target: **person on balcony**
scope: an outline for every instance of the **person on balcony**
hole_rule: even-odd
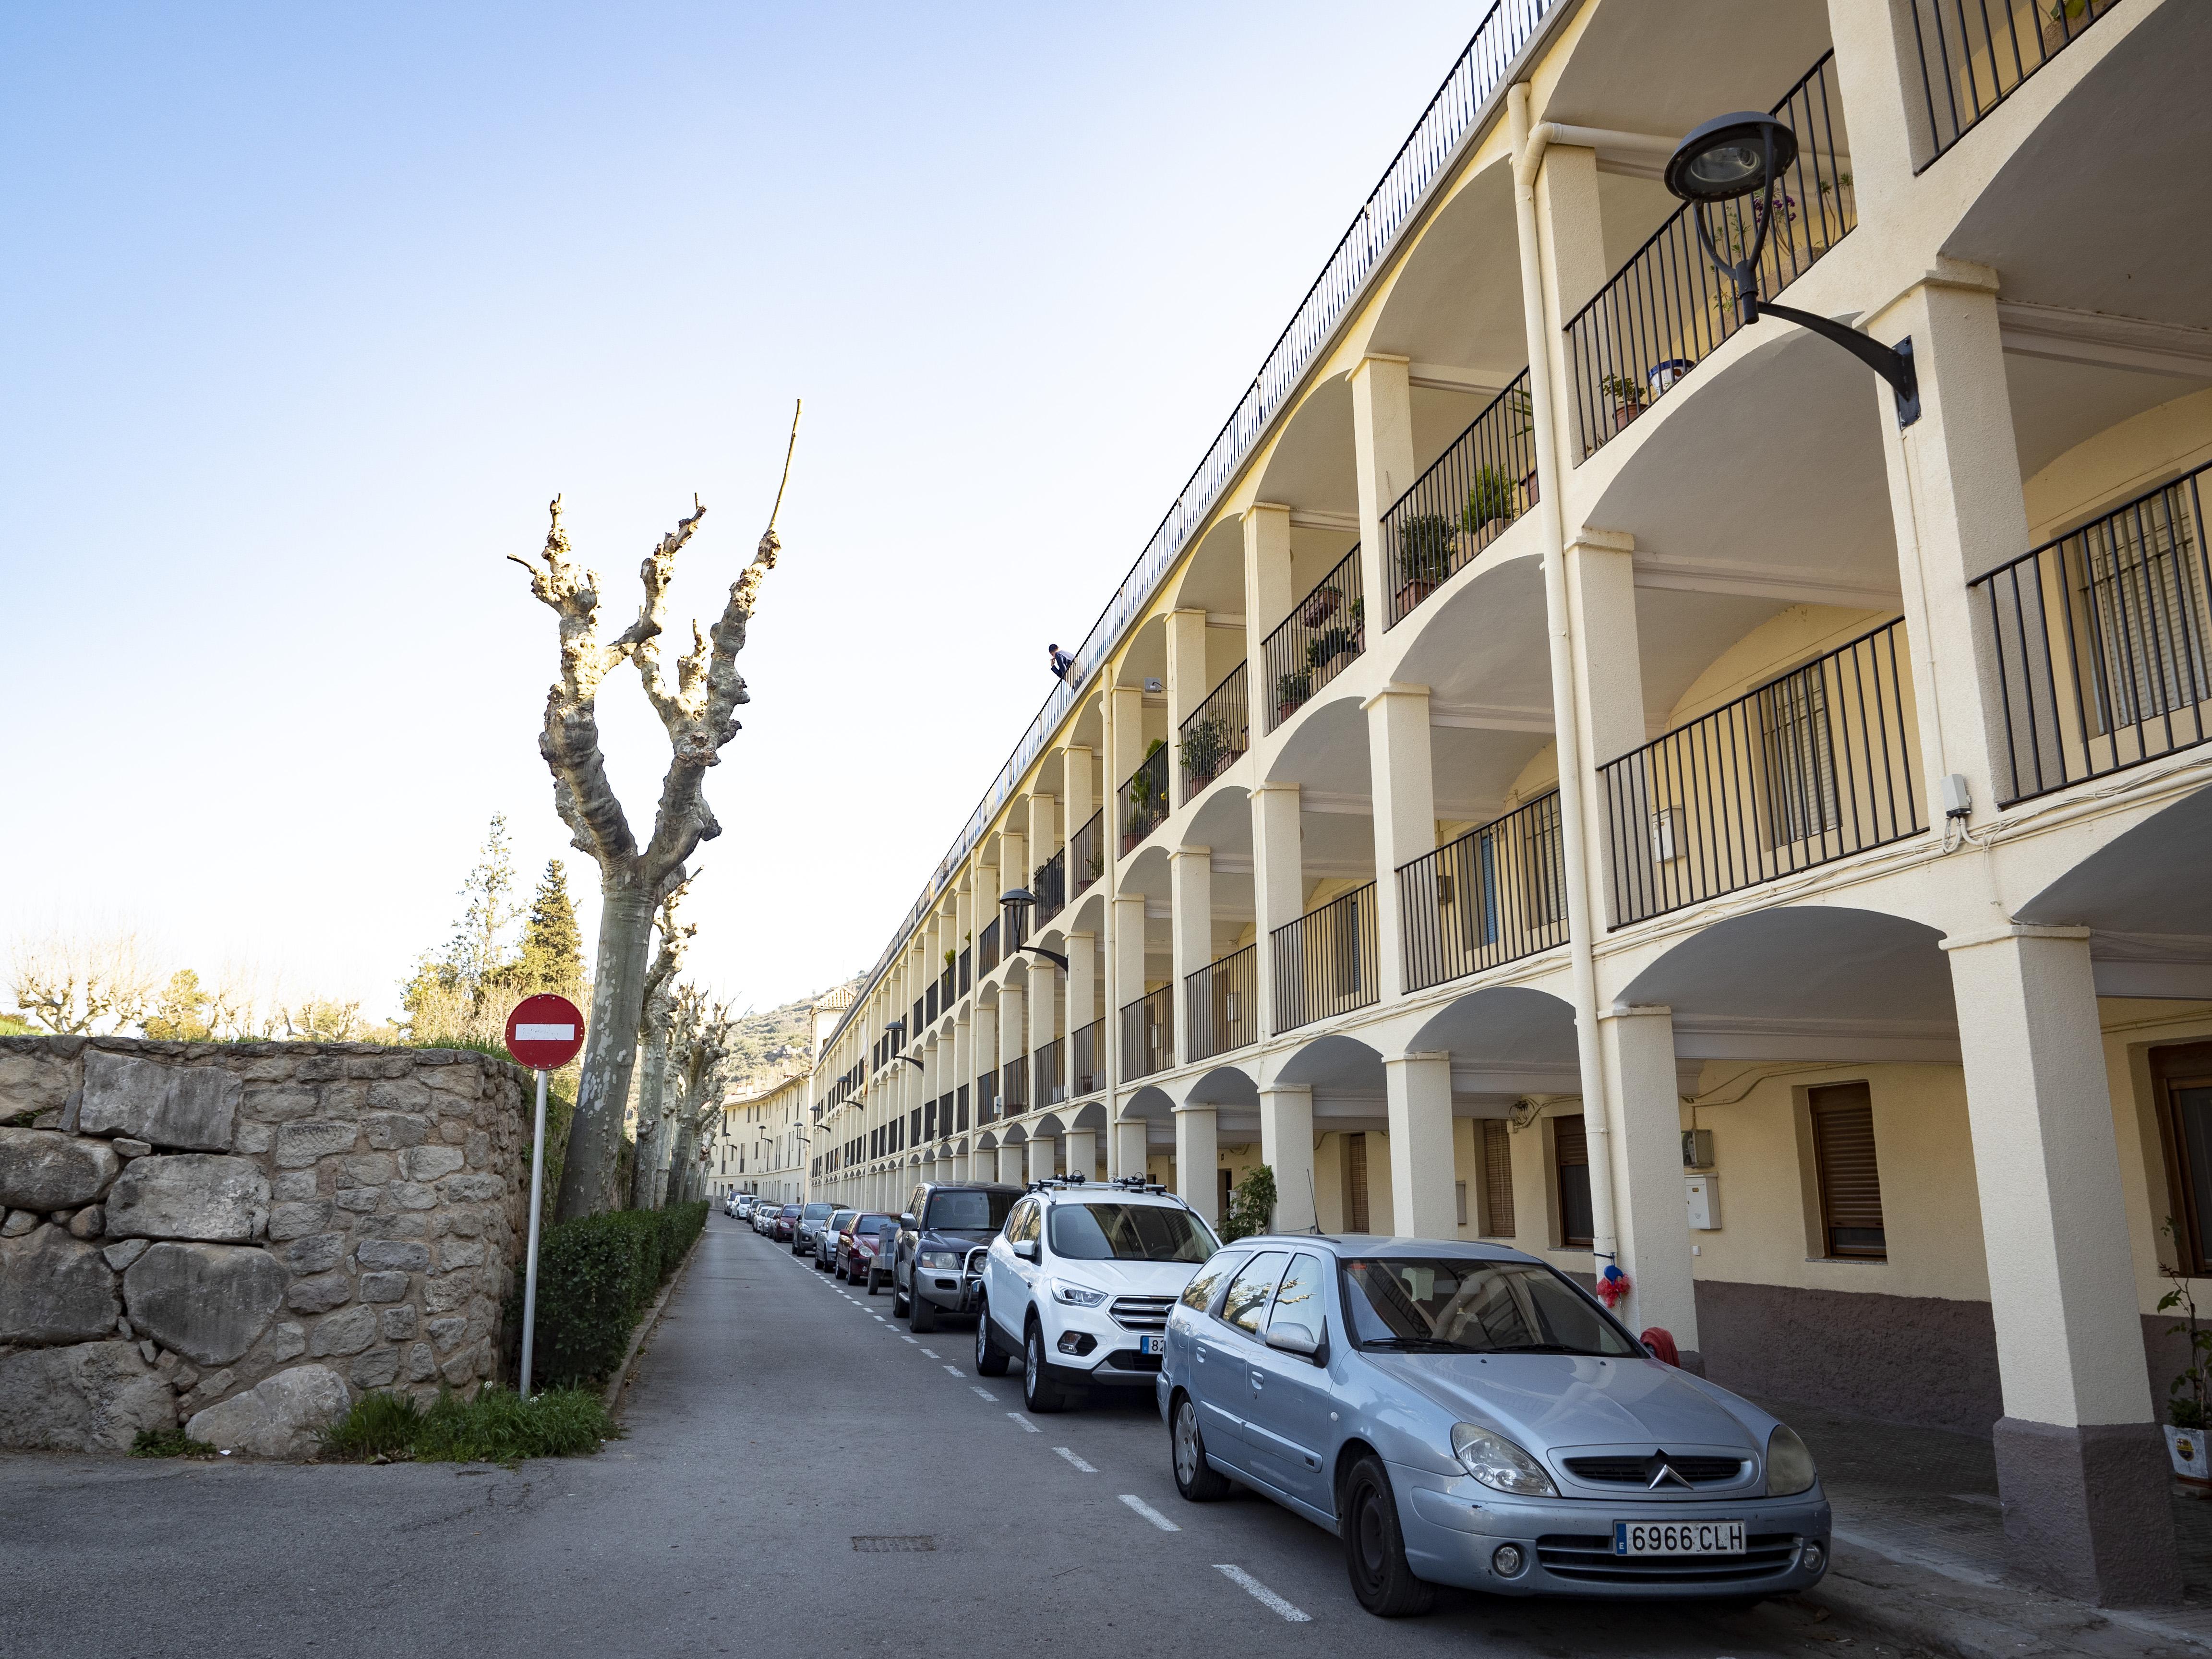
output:
[[[1048,648],[1049,666],[1054,677],[1071,684],[1074,684],[1070,676],[1076,661],[1072,654],[1063,650],[1055,643],[1049,643]]]

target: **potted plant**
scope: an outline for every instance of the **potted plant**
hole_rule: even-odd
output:
[[[1693,361],[1683,358],[1669,358],[1652,366],[1646,371],[1646,380],[1652,400],[1662,394],[1690,371],[1695,366]]]
[[[1276,686],[1278,699],[1276,717],[1279,723],[1291,716],[1310,696],[1312,688],[1312,675],[1308,670],[1282,674],[1279,678]]]
[[[1608,375],[1600,380],[1599,389],[1601,394],[1610,398],[1613,404],[1613,417],[1616,431],[1622,430],[1644,410],[1646,392],[1644,385],[1633,378],[1625,375]]]
[[[1403,615],[1434,592],[1449,575],[1454,538],[1452,523],[1442,514],[1410,514],[1396,529],[1398,564],[1401,584],[1395,598],[1398,614]]]
[[[1180,749],[1182,764],[1194,787],[1211,781],[1224,764],[1229,746],[1229,733],[1225,720],[1211,717],[1199,720],[1186,731]]]
[[[2043,54],[2046,59],[2061,49],[2081,30],[2078,20],[2084,18],[2089,0],[2052,0],[2043,18],[2040,30]]]
[[[1515,483],[1502,470],[1487,465],[1477,467],[1461,518],[1461,527],[1469,534],[1478,534],[1492,523],[1510,522],[1519,514]]]
[[[2190,1363],[2170,1382],[2167,1422],[2164,1430],[2176,1480],[2197,1496],[2212,1497],[2212,1460],[2207,1456],[2208,1396],[2212,1396],[2212,1332],[2200,1328],[2188,1273],[2181,1267],[2162,1263],[2160,1271],[2172,1286],[2156,1305],[2160,1312],[2182,1310],[2182,1321],[2169,1328],[2168,1334],[2186,1336]],[[2179,1247],[2179,1235],[2175,1222],[2169,1217],[2163,1229]]]
[[[1311,670],[1324,667],[1339,656],[1357,653],[1352,628],[1340,625],[1326,629],[1318,633],[1307,643],[1307,667]]]
[[[1335,611],[1342,601],[1341,591],[1334,587],[1318,588],[1306,598],[1299,609],[1298,619],[1302,626],[1310,629],[1319,629]]]

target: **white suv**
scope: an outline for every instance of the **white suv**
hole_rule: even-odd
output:
[[[1015,1206],[986,1258],[975,1361],[979,1374],[1001,1376],[1016,1358],[1024,1364],[1024,1401],[1033,1413],[1062,1410],[1070,1392],[1096,1386],[1152,1386],[1160,1369],[1168,1312],[1194,1275],[1218,1246],[1212,1231],[1182,1200],[1136,1178],[1108,1184],[1085,1183],[1078,1177],[1036,1183]]]

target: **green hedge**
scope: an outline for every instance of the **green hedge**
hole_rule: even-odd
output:
[[[657,1211],[623,1210],[607,1212],[553,1226],[541,1238],[532,1386],[556,1388],[602,1380],[618,1364],[632,1332],[662,1285],[675,1270],[705,1225],[708,1205],[699,1201]],[[519,1289],[509,1310],[513,1328],[520,1333],[520,1298]]]

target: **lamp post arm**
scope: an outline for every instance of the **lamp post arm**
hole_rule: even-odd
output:
[[[1787,320],[1832,342],[1862,360],[1893,388],[1899,428],[1913,424],[1921,413],[1910,337],[1892,349],[1864,334],[1818,314],[1763,301],[1757,301],[1758,313]]]
[[[1063,973],[1070,972],[1069,961],[1066,956],[1040,946],[1027,944],[1015,947],[1017,951],[1027,951],[1037,955],[1056,964]]]

